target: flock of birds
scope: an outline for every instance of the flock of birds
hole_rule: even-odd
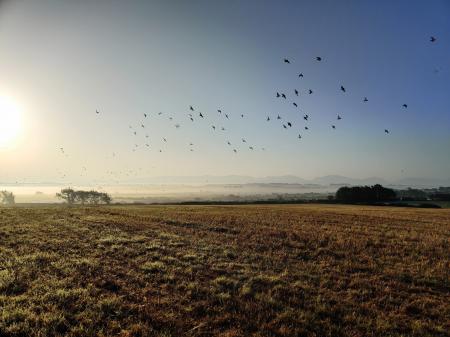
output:
[[[139,140],[137,136],[142,134],[146,137],[144,142],[135,141],[132,151],[134,152],[141,148],[153,148],[150,141],[150,137],[146,122],[151,115],[147,113],[142,113],[143,119],[138,122],[138,127],[129,125],[129,132]],[[303,92],[294,87],[289,94],[281,91],[275,91],[274,95],[276,99],[289,104],[301,112],[297,99],[304,95],[314,95],[313,89],[308,89]],[[229,147],[232,152],[237,153],[239,150],[247,148],[251,151],[258,149],[266,152],[266,147],[250,144],[244,136],[240,140],[233,142],[230,140],[225,140],[225,144]],[[208,121],[208,114],[200,111],[193,105],[189,105],[185,116],[187,122],[194,122],[198,120]],[[278,121],[283,129],[289,129],[294,128],[294,121],[283,117],[279,114],[274,114],[276,115],[264,117],[266,122]],[[226,137],[226,131],[229,129],[223,125],[211,124],[209,126],[213,132],[222,132]],[[310,115],[306,113],[302,113],[302,118],[305,124],[301,129],[305,132],[311,129],[308,124],[311,119]],[[108,171],[110,178],[123,174],[130,176],[138,172],[131,170],[126,172]],[[225,121],[230,119],[231,115],[220,107],[216,113]],[[343,118],[342,114],[337,114],[334,122],[330,122],[330,128],[334,130]],[[168,119],[176,129],[180,129],[182,121],[174,121],[173,117],[169,115]],[[348,90],[342,83],[337,90],[343,95],[348,94]],[[187,142],[187,149],[191,152],[195,152],[195,147],[193,142]],[[287,65],[292,65],[291,59],[285,58],[281,61]],[[364,105],[369,102],[368,97],[361,97],[361,101]],[[319,63],[323,61],[323,56],[318,56],[313,60]],[[162,137],[161,144],[169,143],[168,137]],[[437,40],[434,36],[430,36],[430,42],[434,44]],[[296,74],[300,79],[304,79],[305,75],[301,72]],[[390,134],[390,128],[384,128],[384,134]],[[101,115],[101,111],[96,108],[95,115]],[[407,109],[409,104],[403,103],[401,107]],[[299,132],[297,138],[302,140],[303,134]],[[236,116],[241,119],[245,118],[244,114],[240,114]],[[164,118],[163,112],[159,112],[155,114]],[[63,147],[60,148],[61,153],[67,156]],[[157,152],[163,152],[163,147],[158,147]],[[83,167],[83,172],[81,176],[87,171],[86,167]],[[111,153],[114,158],[116,153]]]

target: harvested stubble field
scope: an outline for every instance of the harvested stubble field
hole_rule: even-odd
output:
[[[51,206],[0,208],[0,336],[353,336],[448,336],[450,329],[449,239],[450,235],[450,210],[406,209],[393,208],[313,205],[243,206],[134,206],[78,207]]]

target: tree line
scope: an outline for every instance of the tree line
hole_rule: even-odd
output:
[[[379,184],[372,186],[366,186],[344,187],[339,188],[336,194],[336,200],[342,202],[373,202],[392,201],[397,199],[396,192],[392,189],[386,188]]]
[[[89,191],[79,190],[75,190],[71,188],[65,188],[60,191],[62,192],[56,193],[56,197],[64,200],[68,204],[91,204],[95,205],[100,204],[110,204],[112,200],[111,196],[107,193],[100,192],[93,190]]]

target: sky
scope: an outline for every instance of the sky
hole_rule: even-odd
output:
[[[294,175],[307,179],[327,175],[342,175],[355,178],[378,177],[389,180],[405,177],[450,178],[450,4],[447,0],[419,1],[218,1],[196,0],[187,1],[51,0],[2,0],[0,4],[0,97],[14,105],[20,116],[20,129],[16,136],[0,145],[0,182],[69,182],[124,181],[133,177],[221,175],[277,176]],[[287,100],[276,98],[276,92],[286,93]],[[282,128],[289,120],[293,127]],[[7,120],[2,128],[11,129]],[[300,91],[299,97],[294,95],[294,88]],[[436,36],[436,42],[430,42],[430,36]],[[309,114],[308,123],[302,118]]]

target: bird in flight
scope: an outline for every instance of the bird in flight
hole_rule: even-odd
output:
[[[280,115],[278,115],[277,118],[279,120],[281,120],[282,119]]]
[[[436,40],[437,39],[433,36],[430,37],[430,42],[435,42]]]
[[[99,114],[100,113],[96,108],[96,114]]]
[[[292,123],[290,122],[289,122],[286,124],[290,127],[292,127]]]
[[[270,117],[268,115],[267,120],[268,121],[270,121]]]
[[[303,78],[304,77],[303,73],[301,73],[297,76]]]
[[[310,129],[306,126],[305,125],[305,130],[309,130]]]
[[[366,98],[365,96],[363,101],[365,102],[368,102],[367,96]]]
[[[194,109],[191,105],[190,107],[190,110],[193,111],[194,111]]]
[[[401,105],[405,108],[407,108],[409,106],[406,104]]]
[[[339,115],[337,115],[337,120],[341,120],[343,118]]]
[[[314,93],[313,92],[310,88],[308,92],[310,93],[308,94],[310,94]]]
[[[387,129],[386,129],[383,131],[387,134],[389,134],[391,132]]]
[[[303,117],[305,121],[308,121],[309,115],[306,115]]]
[[[204,118],[203,114],[200,112],[199,115],[201,118]]]
[[[296,96],[298,96],[299,93],[297,89],[294,90]]]
[[[217,111],[220,113],[222,113],[222,110],[218,109]]]
[[[299,139],[303,138],[302,137],[299,133],[298,138]]]
[[[284,61],[284,62],[289,64],[291,62],[289,60],[285,58]]]
[[[276,95],[277,99],[278,98],[282,96],[278,93],[280,92],[277,92]]]
[[[167,142],[166,138],[163,138],[163,141],[166,142]]]
[[[331,125],[333,129],[336,129],[336,126],[335,125]]]
[[[341,92],[342,90],[345,94],[346,90],[341,84],[340,90],[341,88]]]
[[[246,143],[246,141],[243,137],[242,140],[242,142]]]
[[[296,107],[298,107],[298,106],[294,101],[293,105]]]
[[[145,112],[144,115],[145,119],[147,116],[147,114]]]
[[[317,61],[321,61],[322,59],[322,58],[318,56],[317,58],[316,56],[316,59]]]
[[[286,99],[286,95],[284,94],[280,95],[285,99]]]
[[[283,128],[286,129],[287,129],[287,127],[284,123],[283,125]]]

